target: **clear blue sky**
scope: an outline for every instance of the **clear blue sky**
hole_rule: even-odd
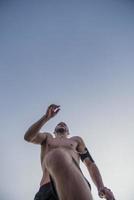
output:
[[[33,198],[38,189],[41,176],[41,169],[39,161],[40,146],[27,143],[22,139],[26,129],[43,115],[48,105],[52,103],[56,103],[61,105],[61,111],[58,116],[50,121],[43,130],[52,132],[57,122],[62,120],[68,123],[72,135],[79,135],[83,138],[98,166],[100,170],[105,184],[112,189],[118,200],[133,200],[134,193],[133,190],[134,181],[132,176],[134,167],[134,108],[133,104],[134,100],[134,2],[131,0],[82,0],[67,0],[48,0],[25,0],[21,1],[17,0],[0,0],[0,89],[1,93],[0,108],[0,116],[1,138],[0,142],[1,164],[0,198],[3,200],[29,200]],[[95,200],[98,200],[96,188],[92,185],[93,189],[92,192]],[[87,178],[90,178],[83,164],[82,168]]]

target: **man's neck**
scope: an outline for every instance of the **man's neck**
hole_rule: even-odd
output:
[[[60,134],[58,134],[57,133],[56,138],[60,139],[64,139],[68,137],[67,136],[63,134],[64,135]]]

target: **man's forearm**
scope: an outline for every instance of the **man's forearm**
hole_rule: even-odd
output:
[[[24,139],[28,141],[35,137],[38,132],[39,132],[42,127],[48,120],[45,114],[42,118],[41,118],[28,129],[24,136]]]
[[[101,175],[98,168],[95,163],[92,163],[90,167],[88,167],[89,172],[92,179],[98,190],[98,192],[100,188],[104,187],[104,186]]]

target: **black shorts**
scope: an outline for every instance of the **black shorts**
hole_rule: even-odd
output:
[[[59,198],[58,198],[56,193],[55,192],[51,183],[47,183],[47,184],[42,185],[39,190],[36,194],[34,198],[34,200],[59,200]]]

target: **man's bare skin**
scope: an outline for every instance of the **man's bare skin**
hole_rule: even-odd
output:
[[[77,136],[68,138],[69,132],[67,125],[63,122],[61,122],[56,126],[54,134],[55,134],[55,138],[51,133],[41,133],[40,130],[45,123],[57,114],[60,110],[60,106],[53,104],[48,107],[45,115],[28,129],[24,136],[24,140],[37,144],[41,144],[41,163],[43,174],[40,184],[40,186],[51,182],[50,177],[51,176],[55,184],[57,193],[60,200],[93,200],[89,187],[83,175],[79,169],[80,158],[80,154],[82,154],[85,150],[85,146],[84,142],[82,138]],[[89,172],[92,179],[98,190],[98,193],[101,198],[105,197],[108,200],[115,200],[113,194],[109,189],[104,186],[99,170],[94,162],[92,162],[88,157],[83,160]]]

